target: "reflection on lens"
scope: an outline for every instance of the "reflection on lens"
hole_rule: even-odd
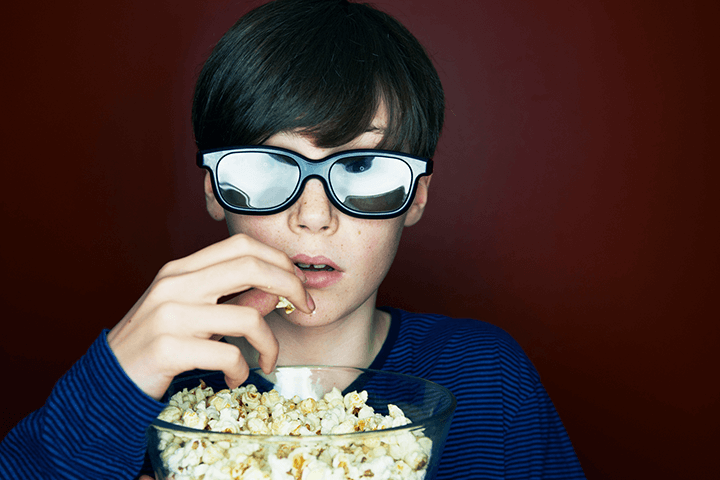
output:
[[[330,182],[334,193],[345,206],[355,211],[383,213],[396,210],[403,205],[410,191],[412,176],[412,172],[409,166],[401,160],[392,157],[374,156],[359,156],[339,160],[332,167],[330,171]]]
[[[369,196],[347,196],[342,203],[350,209],[362,212],[375,212],[379,213],[392,211],[396,210],[402,206],[407,196],[407,190],[403,187],[399,187],[398,189],[381,195]]]
[[[285,155],[257,152],[239,152],[226,155],[219,162],[217,167],[218,187],[223,198],[230,205],[240,208],[266,209],[278,206],[288,200],[292,194],[299,179],[299,169],[295,161]]]

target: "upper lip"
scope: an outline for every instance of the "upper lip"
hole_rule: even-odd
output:
[[[340,271],[341,269],[331,260],[326,257],[322,256],[311,256],[303,254],[299,254],[290,258],[295,264],[302,263],[300,264],[316,265],[327,265],[335,270]]]

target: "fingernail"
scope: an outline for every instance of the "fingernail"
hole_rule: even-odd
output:
[[[306,297],[307,303],[309,307],[312,310],[313,314],[316,309],[316,307],[314,301],[309,292],[306,292]]]
[[[298,267],[294,265],[296,277],[297,275],[301,280],[304,284],[305,283],[307,282],[307,278],[303,271]]]

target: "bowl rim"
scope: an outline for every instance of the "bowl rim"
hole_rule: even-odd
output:
[[[299,435],[275,435],[223,432],[193,428],[161,420],[155,417],[148,428],[160,429],[213,437],[223,437],[227,441],[241,438],[250,441],[275,441],[294,442],[310,440],[317,441],[331,439],[342,439],[363,437],[384,436],[389,432],[398,434],[404,431],[412,432],[412,431],[425,428],[425,423],[438,420],[445,422],[451,420],[457,405],[457,400],[455,396],[448,388],[430,380],[407,374],[392,371],[348,366],[318,365],[290,365],[286,366],[278,366],[273,371],[280,369],[306,369],[355,370],[362,373],[381,374],[407,378],[427,385],[436,389],[450,400],[449,405],[422,421],[414,421],[406,425],[379,430],[363,431],[339,434]],[[188,381],[194,378],[198,380],[209,375],[224,375],[222,371],[208,370],[174,379],[171,384]],[[250,368],[250,373],[257,372],[261,375],[268,375],[259,368]]]

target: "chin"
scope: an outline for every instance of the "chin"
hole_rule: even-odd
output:
[[[322,327],[331,324],[337,320],[338,316],[331,313],[326,310],[324,311],[319,307],[314,314],[310,315],[297,310],[291,314],[280,313],[281,316],[288,322],[297,326],[310,328],[315,327]]]

